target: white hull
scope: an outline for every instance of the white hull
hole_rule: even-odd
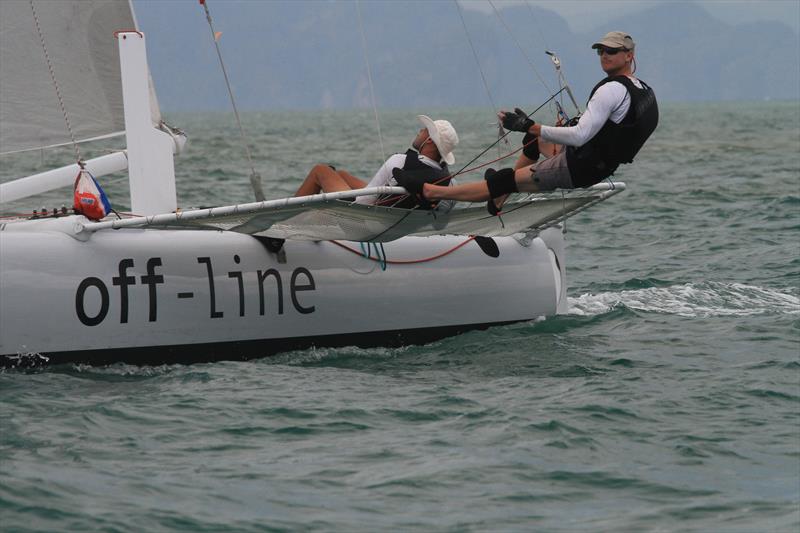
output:
[[[50,363],[73,362],[106,363],[120,361],[138,364],[250,358],[307,346],[388,345],[423,342],[468,329],[553,315],[565,305],[564,242],[558,227],[547,230],[525,247],[512,237],[496,238],[501,257],[489,258],[472,242],[439,259],[415,264],[389,264],[384,272],[378,263],[350,252],[331,242],[286,241],[284,264],[256,238],[233,232],[212,230],[130,229],[97,231],[81,242],[71,232],[77,217],[6,224],[0,231],[0,356],[5,366],[18,364],[21,355]],[[464,236],[407,237],[383,245],[389,261],[421,259],[437,255],[466,240]],[[358,250],[359,243],[342,243]]]

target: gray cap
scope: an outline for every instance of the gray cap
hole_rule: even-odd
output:
[[[601,46],[611,48],[623,48],[629,50],[634,50],[635,44],[631,36],[625,32],[617,31],[613,31],[608,33],[599,41],[592,45],[592,49],[600,48]]]

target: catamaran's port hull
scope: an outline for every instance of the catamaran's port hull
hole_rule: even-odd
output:
[[[70,216],[57,224],[6,224],[0,233],[0,364],[7,367],[35,363],[112,363],[153,364],[254,358],[312,346],[391,346],[422,343],[465,331],[552,315],[565,307],[564,241],[559,228],[547,230],[525,247],[512,237],[496,238],[501,257],[488,257],[472,242],[435,260],[408,264],[381,264],[329,242],[286,241],[284,262],[254,237],[225,231],[152,229],[100,230],[82,241],[70,234]],[[389,262],[417,260],[436,256],[464,242],[464,236],[407,237],[383,245]],[[359,251],[359,243],[341,243]]]

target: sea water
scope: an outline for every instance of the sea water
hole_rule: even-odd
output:
[[[661,125],[634,163],[617,173],[629,190],[567,221],[568,314],[459,335],[427,345],[390,349],[311,349],[250,361],[180,366],[69,366],[0,373],[0,527],[4,530],[174,530],[197,531],[305,530],[558,531],[797,531],[800,526],[800,104],[794,103],[662,104]],[[291,195],[314,162],[327,162],[368,178],[383,158],[370,112],[244,113],[255,165],[269,197]],[[252,200],[247,159],[229,113],[167,116],[189,132],[190,144],[177,161],[179,203],[183,206],[219,205]],[[457,169],[497,138],[491,114],[484,110],[402,110],[381,113],[384,151],[403,151],[418,127],[413,115],[420,111],[450,119],[461,133]],[[1,179],[51,168],[72,154],[68,150],[1,159]],[[69,189],[3,207],[19,212],[70,202]],[[127,209],[124,177],[100,179],[117,209]],[[490,149],[481,163],[518,147],[513,143]]]

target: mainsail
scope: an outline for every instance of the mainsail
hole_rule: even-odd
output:
[[[52,67],[75,140],[80,141],[124,134],[125,128],[120,73],[119,53],[114,31],[136,29],[136,24],[129,0],[3,0],[0,4],[0,154],[68,144],[72,141],[50,72],[47,59]],[[161,121],[151,82],[151,117],[155,125]]]

